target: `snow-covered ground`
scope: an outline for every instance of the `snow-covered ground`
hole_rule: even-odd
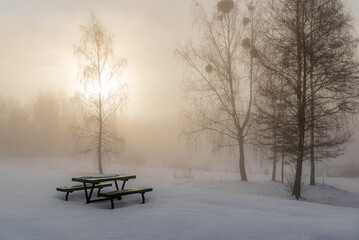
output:
[[[154,191],[146,194],[146,203],[142,205],[140,195],[125,196],[122,201],[115,201],[115,209],[111,211],[109,201],[85,204],[82,191],[70,194],[69,201],[64,201],[64,193],[54,191],[57,186],[71,185],[71,177],[92,174],[88,172],[72,172],[56,170],[49,170],[3,165],[0,168],[0,240],[45,239],[186,239],[276,239],[332,239],[359,240],[359,179],[331,178],[325,179],[325,183],[314,187],[305,186],[303,193],[304,199],[300,201],[293,200],[282,184],[268,181],[269,176],[250,175],[248,183],[240,183],[238,173],[199,172],[177,169],[158,169],[115,166],[112,173],[136,173],[137,179],[129,181],[126,187],[146,186],[153,187]]]

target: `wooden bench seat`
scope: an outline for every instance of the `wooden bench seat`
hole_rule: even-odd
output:
[[[72,186],[60,187],[56,188],[56,190],[61,192],[65,192],[67,193],[65,199],[67,201],[68,201],[68,197],[69,193],[76,191],[84,190],[85,189],[84,185],[74,185],[76,186]],[[100,184],[95,184],[94,188],[98,188],[98,195],[100,194],[100,190],[105,187],[110,187],[113,185],[110,183],[98,183]],[[92,186],[87,186],[87,190],[88,189],[92,188]]]
[[[114,204],[113,199],[116,198],[121,198],[121,197],[126,195],[137,194],[137,193],[141,194],[142,198],[142,204],[145,203],[144,193],[154,190],[152,188],[148,188],[142,187],[140,188],[127,189],[121,190],[108,192],[100,193],[99,196],[102,197],[109,198],[107,199],[111,200],[111,209],[115,208],[114,207]]]

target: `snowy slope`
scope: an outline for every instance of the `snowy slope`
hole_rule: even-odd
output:
[[[110,202],[102,202],[85,204],[83,194],[79,192],[70,195],[70,202],[63,201],[64,194],[55,191],[56,187],[71,184],[70,177],[82,174],[57,171],[26,169],[3,166],[0,170],[0,239],[37,239],[164,239],[301,239],[359,239],[359,208],[332,206],[288,199],[288,195],[280,184],[267,182],[238,184],[235,180],[213,181],[202,179],[189,181],[155,176],[137,169],[137,179],[129,181],[127,187],[146,186],[154,187],[154,191],[146,194],[146,204],[142,205],[140,195],[127,196],[121,201],[117,201],[114,210],[109,209]],[[320,194],[316,192],[316,197],[320,199]],[[350,197],[357,196],[353,193]]]

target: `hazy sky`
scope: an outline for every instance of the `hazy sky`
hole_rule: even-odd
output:
[[[115,51],[118,56],[128,58],[128,63],[125,72],[130,89],[130,99],[127,114],[130,118],[147,118],[147,119],[176,116],[178,103],[178,85],[183,75],[182,64],[172,55],[179,41],[183,42],[190,38],[192,30],[192,19],[190,11],[191,0],[115,0],[111,1],[81,0],[0,0],[0,94],[17,97],[23,101],[29,101],[39,89],[60,89],[71,92],[75,91],[76,87],[77,61],[73,54],[73,45],[79,42],[80,34],[78,30],[78,25],[86,21],[92,11],[102,20],[106,28],[114,34],[115,40]],[[349,0],[353,14],[359,14],[359,0]]]
[[[182,76],[182,68],[180,62],[175,59],[173,55],[174,50],[180,39],[184,40],[190,37],[192,22],[190,11],[191,0],[145,0],[109,1],[37,0],[32,1],[24,0],[0,1],[0,94],[16,97],[24,101],[31,100],[32,96],[40,89],[62,89],[66,91],[74,91],[76,87],[77,61],[73,54],[73,45],[79,43],[80,33],[77,26],[87,20],[92,10],[102,20],[106,28],[114,34],[115,50],[118,56],[128,58],[128,63],[125,69],[125,73],[130,89],[130,98],[127,113],[130,117],[144,117],[148,118],[169,117],[176,114],[178,98],[178,84]]]

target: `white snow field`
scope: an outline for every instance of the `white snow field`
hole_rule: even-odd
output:
[[[145,194],[147,203],[141,204],[141,195],[124,196],[122,201],[115,201],[115,209],[111,210],[109,201],[85,204],[83,191],[70,194],[69,201],[64,201],[65,194],[56,191],[56,187],[71,185],[71,177],[89,175],[89,172],[69,172],[54,170],[26,169],[14,166],[0,166],[0,240],[33,240],[112,239],[163,239],[167,240],[178,239],[210,240],[215,239],[234,239],[299,240],[303,239],[344,240],[359,240],[359,179],[349,179],[347,185],[344,178],[339,179],[330,179],[332,186],[323,184],[315,187],[306,187],[303,194],[305,199],[300,201],[293,200],[282,184],[268,181],[269,176],[248,176],[253,182],[243,183],[238,180],[238,175],[233,173],[193,173],[193,180],[182,179],[181,170],[146,169],[137,167],[118,168],[113,173],[133,173],[137,175],[137,179],[129,181],[126,187],[153,187],[154,191]],[[343,191],[340,186],[348,186]]]

